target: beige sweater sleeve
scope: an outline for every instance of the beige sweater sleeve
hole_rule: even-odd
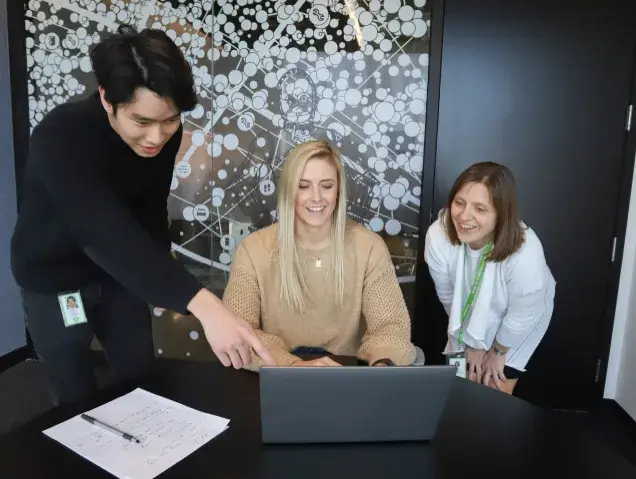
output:
[[[398,365],[410,365],[415,360],[416,352],[411,342],[411,325],[410,318],[388,249],[382,239],[378,237],[373,243],[369,257],[364,279],[362,298],[362,312],[366,321],[367,329],[358,352],[358,357],[366,361],[370,364],[379,359],[388,358]]]
[[[282,339],[277,336],[263,332],[260,324],[261,304],[260,291],[257,276],[250,255],[242,242],[235,253],[228,282],[223,295],[223,301],[225,305],[252,325],[260,339],[271,352],[277,365],[289,365],[300,358],[291,354]],[[258,370],[263,364],[261,359],[251,348],[252,362],[245,368],[254,371]]]

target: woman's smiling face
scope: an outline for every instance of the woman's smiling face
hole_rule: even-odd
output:
[[[486,186],[480,183],[472,182],[465,184],[456,194],[451,206],[451,217],[459,239],[463,243],[467,244],[473,249],[479,249],[484,246],[489,242],[493,240],[495,227],[496,227],[497,215],[495,208],[491,200],[489,191]]]

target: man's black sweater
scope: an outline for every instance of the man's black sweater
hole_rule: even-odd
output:
[[[112,128],[97,93],[88,98],[56,107],[39,124],[32,133],[19,214],[11,245],[12,272],[19,286],[25,290],[42,293],[56,293],[76,290],[110,276],[140,298],[151,304],[186,314],[188,303],[201,288],[199,281],[171,256],[168,232],[167,203],[175,159],[182,136],[182,126],[155,158],[143,158],[137,155]]]

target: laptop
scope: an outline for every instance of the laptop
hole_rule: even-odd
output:
[[[261,367],[260,372],[260,402],[262,443],[317,443],[427,441],[433,438],[452,387],[457,379],[455,366],[387,367],[368,367],[344,366],[340,367]]]

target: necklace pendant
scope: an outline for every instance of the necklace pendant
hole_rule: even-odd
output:
[[[316,260],[315,264],[316,268],[321,268],[322,264],[321,260],[319,259],[317,260]]]

